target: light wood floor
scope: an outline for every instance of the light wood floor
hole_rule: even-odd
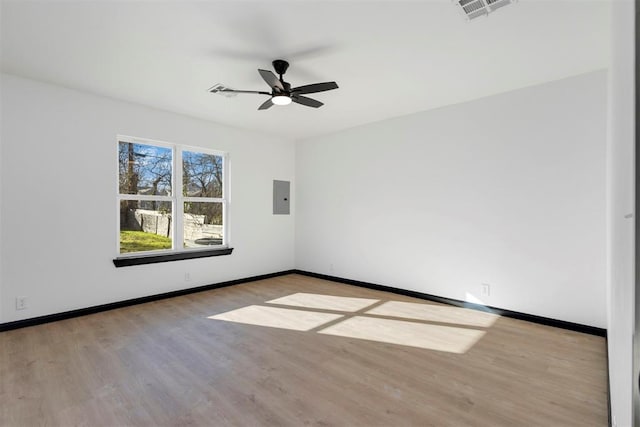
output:
[[[415,299],[296,275],[289,275],[7,332],[0,334],[0,426],[54,425],[121,426],[129,425],[152,426],[185,425],[210,426],[404,426],[607,426],[606,364],[605,339],[507,318],[494,317]]]

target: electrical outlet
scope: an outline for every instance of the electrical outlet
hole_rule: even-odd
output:
[[[488,297],[490,296],[490,284],[483,283],[482,285],[481,283],[481,296]]]
[[[189,282],[191,281],[191,277],[189,272],[185,272],[184,276],[184,280],[185,282]]]
[[[23,310],[27,309],[27,297],[22,296],[20,297],[16,297],[15,304],[16,310]]]

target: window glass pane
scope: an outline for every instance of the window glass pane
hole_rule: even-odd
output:
[[[161,195],[166,196],[171,196],[172,162],[172,149],[156,146],[124,142],[119,142],[119,194]]]
[[[172,249],[172,203],[165,201],[121,200],[120,205],[120,253],[137,252],[168,249]]]
[[[214,245],[222,245],[223,237],[222,203],[216,202],[184,202],[184,248],[202,247]]]
[[[187,197],[205,197],[222,198],[222,188],[223,182],[222,178],[223,172],[223,157],[221,156],[189,151],[183,151],[182,159],[183,167],[183,195]]]

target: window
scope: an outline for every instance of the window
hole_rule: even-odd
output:
[[[121,136],[118,141],[118,257],[128,257],[135,255],[152,255],[193,252],[209,249],[228,248],[228,235],[226,230],[228,206],[227,156],[222,152]]]

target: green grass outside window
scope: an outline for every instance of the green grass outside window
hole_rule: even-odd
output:
[[[120,252],[125,253],[169,249],[172,247],[172,242],[171,238],[141,231],[120,231]]]

